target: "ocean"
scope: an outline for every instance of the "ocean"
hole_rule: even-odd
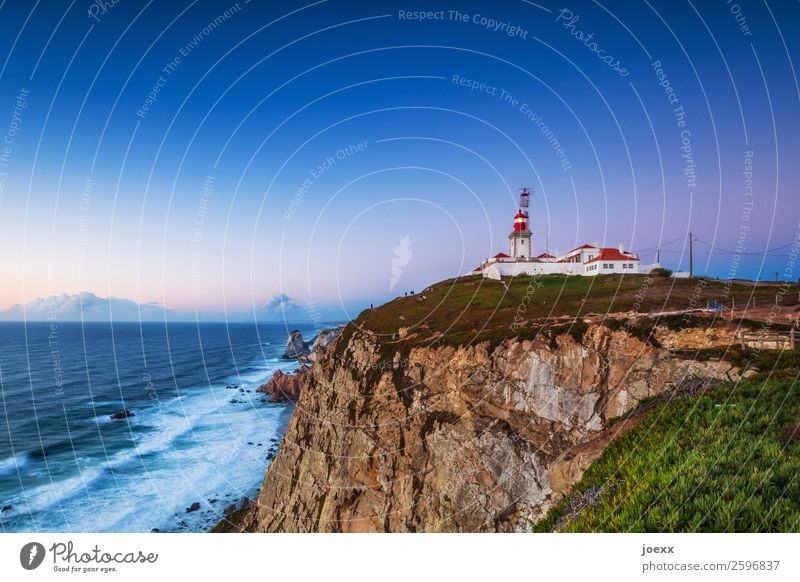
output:
[[[270,457],[276,452],[294,406],[269,402],[254,390],[277,370],[296,370],[297,363],[280,360],[289,330],[299,329],[307,341],[315,335],[312,325],[156,323],[26,323],[0,322],[0,532],[94,532],[205,531],[222,518],[225,508],[257,493]],[[113,421],[111,415],[121,409],[130,410],[135,416]]]

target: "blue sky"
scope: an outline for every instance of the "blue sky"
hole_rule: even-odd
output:
[[[0,310],[50,295],[87,293],[130,300],[204,318],[343,318],[398,294],[468,271],[483,258],[504,250],[520,186],[534,188],[531,212],[535,250],[564,251],[586,241],[641,250],[646,263],[661,245],[663,264],[687,269],[686,233],[696,233],[696,271],[713,276],[767,277],[786,272],[788,248],[758,253],[792,243],[800,230],[798,147],[800,100],[796,75],[800,13],[795,3],[715,2],[460,2],[135,2],[76,2],[5,2],[1,8],[0,131],[8,141],[0,183],[0,240],[5,255],[0,267]],[[399,277],[395,249],[405,240]],[[749,254],[734,261],[735,248]],[[415,11],[432,12],[421,22]]]

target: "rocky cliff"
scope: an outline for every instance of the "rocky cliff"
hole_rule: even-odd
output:
[[[308,372],[304,366],[291,374],[287,374],[280,370],[276,371],[268,382],[264,383],[256,389],[256,392],[267,394],[272,402],[278,402],[289,401],[296,402],[299,398],[303,383],[304,378]]]
[[[259,495],[242,525],[253,531],[525,531],[568,491],[619,429],[609,428],[609,421],[629,412],[644,399],[664,393],[688,378],[736,379],[739,371],[724,362],[695,362],[678,358],[673,351],[651,345],[621,330],[614,331],[602,325],[590,325],[582,336],[541,334],[534,340],[508,339],[493,348],[488,342],[475,346],[410,347],[406,341],[388,342],[350,325],[304,377],[300,398],[279,453],[268,470]],[[680,348],[680,337],[660,329],[660,339]]]

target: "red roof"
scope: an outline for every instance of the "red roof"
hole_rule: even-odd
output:
[[[582,249],[593,249],[598,248],[597,246],[590,244],[585,244],[571,250],[566,253],[565,254],[565,255],[569,255],[569,254]]]
[[[501,252],[494,256],[493,258],[499,259],[502,258],[510,258],[510,256],[506,254]]]
[[[617,248],[602,248],[598,256],[586,262],[585,264],[591,263],[602,260],[605,261],[638,261],[639,259],[630,255],[621,253]]]
[[[550,254],[545,252],[537,256],[536,258],[544,259],[551,258],[556,258],[556,257]]]

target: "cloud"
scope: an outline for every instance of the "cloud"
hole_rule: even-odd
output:
[[[265,306],[265,310],[270,313],[276,313],[283,312],[294,309],[298,307],[288,295],[281,293],[273,296],[268,300]]]
[[[0,311],[0,320],[27,321],[45,320],[62,321],[160,321],[172,312],[155,303],[137,303],[131,300],[112,297],[102,298],[90,292],[83,292],[78,294],[64,294],[36,299],[25,304],[15,304],[10,309]]]

